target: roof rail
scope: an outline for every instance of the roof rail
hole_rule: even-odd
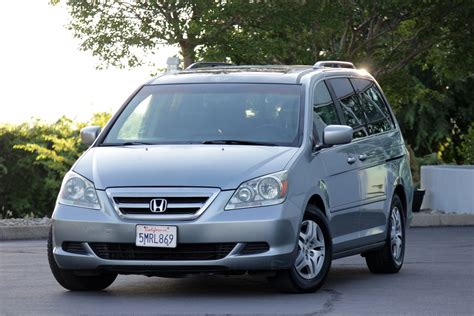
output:
[[[341,61],[319,61],[314,64],[313,68],[347,68],[356,69],[356,68],[353,63],[349,62]]]
[[[234,64],[227,63],[223,62],[196,62],[187,67],[186,70],[192,69],[203,68],[208,68],[226,66],[234,66]]]

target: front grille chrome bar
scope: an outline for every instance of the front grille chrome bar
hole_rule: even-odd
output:
[[[167,209],[186,208],[200,208],[205,204],[203,203],[178,203],[180,204],[174,203],[170,203],[167,205]],[[116,203],[117,207],[122,208],[148,208],[150,204],[144,203]]]
[[[191,220],[197,218],[205,211],[218,195],[220,190],[216,188],[150,188],[109,188],[105,190],[108,197],[118,215],[122,218],[127,219],[152,220]],[[173,202],[168,202],[166,210],[160,213],[154,213],[150,211],[150,204],[145,202],[151,199],[166,199]]]

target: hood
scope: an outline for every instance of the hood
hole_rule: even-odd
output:
[[[110,187],[143,187],[147,186],[176,187],[215,187],[224,190],[235,189],[243,182],[267,174],[283,170],[298,148],[292,147],[280,147],[233,145],[159,145],[149,146],[138,146],[102,147],[93,147],[84,154],[73,167],[74,171],[93,181],[97,189],[103,190]]]

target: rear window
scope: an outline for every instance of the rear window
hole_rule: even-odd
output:
[[[381,93],[377,87],[372,81],[365,79],[351,79],[354,86],[358,91],[361,103],[366,117],[367,125],[367,130],[370,135],[379,133],[391,130],[395,128],[390,112],[386,103],[385,102]]]
[[[350,82],[348,78],[338,78],[329,80],[333,88],[342,110],[347,125],[351,126],[354,130],[354,134],[353,137],[356,138],[367,136],[366,125],[366,118],[362,107],[357,95]]]

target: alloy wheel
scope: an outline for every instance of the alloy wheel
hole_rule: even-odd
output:
[[[299,276],[305,279],[312,279],[319,275],[322,268],[326,254],[325,251],[325,242],[324,235],[319,225],[315,222],[311,220],[305,220],[302,224],[298,242],[298,254],[294,266]]]
[[[394,206],[391,213],[391,232],[390,237],[391,251],[393,259],[400,265],[402,255],[403,239],[403,234],[401,218],[400,209],[396,206]]]

